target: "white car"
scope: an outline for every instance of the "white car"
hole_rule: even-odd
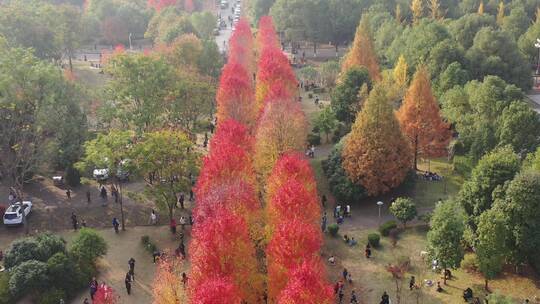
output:
[[[93,176],[96,180],[101,181],[105,180],[109,178],[109,170],[105,168],[103,169],[94,169],[93,172]]]
[[[20,202],[15,203],[8,207],[5,212],[3,218],[3,223],[6,225],[19,225],[23,223],[23,211],[26,217],[31,211],[32,207],[32,203],[29,201],[23,201],[22,208]]]

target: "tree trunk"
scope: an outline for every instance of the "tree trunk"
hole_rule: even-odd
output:
[[[485,279],[485,286],[484,287],[486,291],[489,291],[488,283],[488,279]]]
[[[117,185],[119,199],[121,215],[121,219],[122,231],[125,231],[125,220],[123,206],[123,197],[122,184],[119,180],[118,183],[118,187]]]
[[[414,146],[414,169],[415,171],[418,170],[417,165],[418,149],[418,135],[415,135]]]
[[[446,277],[447,268],[444,268],[443,271],[443,281],[444,285],[447,285],[447,275]]]
[[[70,71],[71,73],[73,72],[73,68],[72,59],[71,52],[68,56],[69,62]]]

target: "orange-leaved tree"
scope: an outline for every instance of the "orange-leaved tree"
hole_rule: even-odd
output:
[[[398,119],[403,133],[408,138],[412,148],[414,169],[417,169],[417,163],[418,157],[440,157],[447,154],[447,147],[451,137],[451,132],[448,124],[441,118],[439,107],[432,92],[429,73],[424,65],[417,69],[410,86],[407,91],[402,105],[397,114]]]
[[[401,131],[393,109],[390,105],[383,86],[376,85],[370,94],[362,110],[358,115],[350,133],[346,137],[342,153],[343,159],[343,167],[350,178],[364,187],[370,195],[376,195],[387,192],[402,183],[410,169],[412,161],[409,143]]]
[[[157,267],[152,286],[153,300],[153,304],[170,304],[185,303],[187,302],[185,289],[181,280],[181,272],[182,261],[173,255],[170,255],[170,258],[165,259],[161,259],[157,266]]]
[[[224,121],[228,119],[233,119],[251,128],[254,126],[257,116],[259,112],[254,101],[254,89],[251,77],[246,70],[241,64],[233,62],[229,62],[223,69],[216,98],[217,102],[217,113],[218,121]]]
[[[324,267],[319,258],[313,258],[303,262],[302,264],[293,270],[290,276],[289,281],[286,286],[279,295],[277,303],[280,304],[328,304],[335,303],[332,287],[325,280],[326,275],[324,269]]]
[[[272,17],[268,16],[264,16],[260,18],[256,41],[258,51],[260,52],[265,47],[279,48],[279,40],[275,28]]]
[[[255,248],[249,237],[247,225],[243,219],[224,208],[217,210],[212,220],[205,221],[203,226],[196,222],[192,233],[193,239],[190,244],[191,262],[191,272],[189,285],[191,301],[195,300],[194,296],[206,288],[205,283],[209,279],[216,276],[231,276],[232,282],[240,293],[242,300],[248,303],[257,303],[263,292],[263,277],[258,271],[258,264],[255,254]],[[214,296],[219,297],[219,293]]]
[[[376,52],[374,46],[369,21],[367,15],[363,15],[357,28],[354,40],[351,48],[345,57],[342,64],[342,75],[350,68],[355,66],[358,67],[364,66],[369,70],[370,77],[373,81],[377,81],[381,80],[381,75]]]
[[[192,297],[191,304],[238,304],[242,303],[242,297],[238,287],[233,283],[231,277],[227,276],[216,276],[209,278],[205,281],[201,283],[201,287],[196,290]]]
[[[253,153],[254,137],[250,133],[246,125],[240,123],[232,119],[225,120],[219,120],[218,126],[214,135],[210,141],[210,151],[213,151],[214,147],[219,147],[227,142],[242,148],[249,154]]]
[[[254,162],[255,169],[260,176],[265,179],[272,169],[275,163],[285,152],[292,151],[302,151],[305,146],[307,134],[307,124],[305,116],[298,103],[291,99],[277,99],[269,101],[266,105],[259,122],[256,135]]]
[[[253,36],[249,23],[245,18],[241,18],[237,23],[229,41],[229,53],[228,63],[235,62],[243,65],[251,78],[254,72],[255,68],[255,56]]]
[[[310,223],[306,223],[298,218],[284,220],[275,230],[269,243],[266,250],[267,257],[268,279],[268,296],[271,302],[275,302],[278,296],[286,286],[290,277],[291,271],[300,265],[305,260],[317,257],[322,243],[322,237],[318,227]]]
[[[305,156],[301,153],[297,152],[288,152],[279,158],[266,182],[266,201],[270,201],[273,196],[291,179],[293,179],[301,183],[305,188],[309,192],[317,196],[316,182],[312,168]]]

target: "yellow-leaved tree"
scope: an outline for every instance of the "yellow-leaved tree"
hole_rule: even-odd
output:
[[[496,21],[498,25],[502,25],[505,17],[505,6],[504,1],[500,1],[498,8],[497,16],[496,17]]]
[[[478,15],[483,15],[484,13],[484,2],[482,1],[481,0],[478,8]]]
[[[412,0],[410,8],[413,16],[413,24],[417,24],[420,19],[422,18],[423,14],[423,5],[422,0]]]
[[[403,55],[400,55],[400,56],[397,63],[394,68],[393,73],[394,78],[395,82],[395,85],[400,88],[405,88],[408,84],[408,65]]]
[[[368,70],[370,77],[373,81],[377,81],[381,80],[380,68],[373,43],[372,35],[367,15],[363,15],[357,28],[353,44],[343,61],[341,75],[344,75],[347,70],[353,67],[364,67]]]
[[[384,193],[401,184],[410,169],[412,161],[409,143],[401,132],[399,124],[395,116],[394,111],[388,99],[385,86],[376,85],[371,92],[362,110],[358,115],[350,133],[346,137],[342,153],[343,161],[343,167],[351,180],[363,186],[371,196]]]
[[[444,122],[440,114],[439,107],[432,92],[429,74],[425,66],[420,66],[415,74],[410,86],[406,93],[403,103],[397,114],[402,130],[408,139],[412,148],[414,169],[417,169],[417,160],[419,156],[432,157],[438,157],[446,155],[448,144],[451,138],[451,132],[448,124]]]

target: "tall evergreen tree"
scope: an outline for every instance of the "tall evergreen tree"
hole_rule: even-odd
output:
[[[351,179],[365,187],[370,195],[376,195],[387,192],[403,182],[412,163],[410,145],[401,132],[400,128],[393,109],[390,105],[383,86],[376,86],[372,91],[363,109],[358,115],[351,132],[346,139],[343,151],[343,167]]]
[[[403,133],[408,137],[413,149],[414,157],[414,169],[417,169],[417,164],[418,156],[435,157],[439,157],[445,155],[447,151],[447,146],[451,138],[451,132],[448,125],[443,120],[440,115],[438,105],[432,92],[429,74],[425,66],[421,66],[415,74],[412,82],[405,96],[403,104],[397,114]]]
[[[370,77],[373,81],[377,81],[381,80],[380,68],[379,65],[373,42],[372,34],[369,23],[368,16],[364,15],[361,20],[356,32],[352,47],[344,58],[342,66],[342,75],[349,69],[353,67],[359,67],[364,66],[369,70]]]

